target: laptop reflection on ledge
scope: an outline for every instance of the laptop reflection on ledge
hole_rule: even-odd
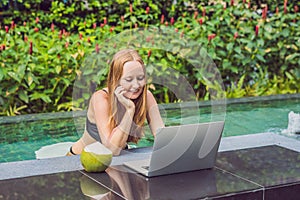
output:
[[[153,150],[150,159],[144,160],[139,160],[124,162],[124,165],[134,171],[147,177],[151,177],[186,172],[207,169],[214,167],[220,142],[220,141],[224,126],[224,121],[218,121],[216,122],[212,122],[165,127],[158,130],[154,141]]]
[[[202,170],[190,172],[173,174],[171,175],[159,176],[148,178],[139,174],[135,173],[129,172],[128,168],[122,165],[117,166],[110,167],[110,168],[107,174],[110,178],[110,183],[106,183],[115,193],[127,199],[195,199],[215,195],[217,192],[217,184],[216,177],[217,173],[215,169]]]

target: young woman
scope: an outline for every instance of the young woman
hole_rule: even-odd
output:
[[[114,155],[119,155],[122,149],[127,148],[127,142],[133,142],[137,143],[139,139],[143,136],[143,128],[146,118],[147,120],[151,131],[154,136],[157,129],[164,126],[156,101],[151,92],[147,90],[146,83],[146,73],[144,64],[140,56],[135,50],[129,49],[119,51],[115,54],[111,63],[107,80],[107,87],[95,92],[90,99],[89,106],[87,112],[86,127],[82,137],[71,147],[68,155],[76,154],[80,154],[85,146],[96,141],[100,142],[112,151]]]

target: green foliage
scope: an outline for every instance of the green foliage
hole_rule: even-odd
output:
[[[121,35],[133,33],[138,28],[151,30],[154,26],[163,37],[152,38],[149,42],[146,36],[137,38],[132,44],[143,56],[149,76],[149,86],[159,101],[164,103],[182,101],[174,92],[185,89],[183,85],[178,83],[184,76],[192,86],[197,98],[205,100],[227,97],[231,98],[277,94],[299,93],[300,87],[300,49],[300,14],[297,10],[297,2],[289,2],[286,7],[282,2],[272,4],[267,1],[257,5],[240,2],[233,5],[202,1],[186,1],[180,0],[175,4],[171,1],[143,1],[135,0],[131,2],[121,0],[100,2],[96,0],[77,1],[19,0],[13,4],[9,1],[1,1],[0,40],[0,115],[13,115],[25,113],[52,112],[64,110],[76,110],[85,105],[94,89],[105,86],[105,78],[108,72],[109,59],[117,49],[122,48],[130,37],[117,38]],[[169,88],[154,82],[162,79],[167,76],[177,78],[169,81]],[[217,72],[212,72],[213,67],[219,70],[223,83],[216,81]],[[261,13],[268,4],[268,11],[265,18]],[[159,48],[160,44],[165,44],[164,49]],[[207,53],[212,60],[205,58]],[[116,41],[106,41],[112,38]],[[211,67],[209,61],[215,64]]]

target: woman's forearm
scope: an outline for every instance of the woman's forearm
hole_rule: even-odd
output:
[[[125,147],[128,137],[129,136],[132,123],[134,114],[134,110],[132,109],[128,109],[125,113],[120,123],[112,132],[107,142],[107,144],[106,146],[112,151],[114,155],[119,155],[123,147]]]

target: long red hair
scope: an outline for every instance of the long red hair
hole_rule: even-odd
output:
[[[114,90],[118,87],[120,79],[121,79],[123,71],[123,67],[125,63],[131,61],[135,61],[139,62],[142,66],[146,76],[146,72],[145,68],[144,63],[139,54],[135,50],[131,49],[125,49],[116,53],[113,58],[111,62],[107,80],[108,95],[109,101],[109,126],[112,131],[120,123],[125,112],[125,108],[119,103],[114,94]],[[137,143],[139,139],[143,136],[143,128],[146,118],[146,105],[147,89],[145,85],[142,94],[138,98],[134,100],[135,106],[135,112],[129,135],[127,142],[133,142]]]

